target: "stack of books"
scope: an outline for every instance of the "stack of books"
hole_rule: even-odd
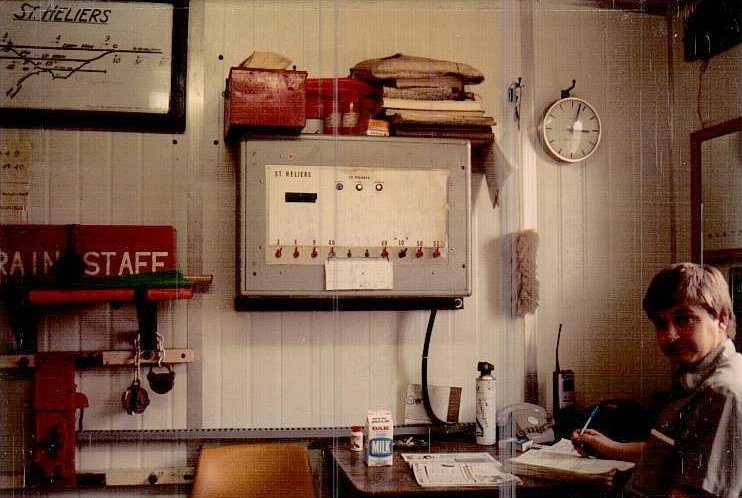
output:
[[[476,143],[489,144],[495,139],[491,128],[495,123],[493,118],[485,114],[481,101],[465,91],[463,82],[455,78],[444,78],[446,82],[428,78],[417,80],[416,87],[411,86],[415,82],[395,80],[395,87],[384,86],[381,106],[387,119],[391,123],[392,134],[398,136],[441,138],[458,138],[469,139]]]
[[[485,115],[481,101],[468,91],[468,86],[481,83],[485,77],[478,69],[465,63],[435,59],[398,53],[391,56],[360,61],[350,69],[351,76],[367,80],[381,90],[381,112],[375,116],[390,123],[390,135],[417,137],[471,139],[474,145],[489,145],[495,142],[491,127],[495,124],[493,117]],[[372,129],[373,134],[384,134],[383,126]]]

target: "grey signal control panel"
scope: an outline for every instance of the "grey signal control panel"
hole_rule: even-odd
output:
[[[239,213],[238,224],[240,273],[236,309],[328,309],[463,308],[463,297],[471,295],[470,216],[470,143],[465,140],[449,140],[305,135],[293,138],[244,139],[240,145]]]

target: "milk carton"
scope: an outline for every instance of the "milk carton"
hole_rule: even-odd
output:
[[[368,438],[367,451],[367,462],[368,466],[391,466],[393,462],[393,424],[392,415],[390,410],[369,410],[367,415],[366,426]]]

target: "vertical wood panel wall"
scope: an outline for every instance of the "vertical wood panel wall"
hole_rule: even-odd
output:
[[[640,311],[643,291],[656,266],[670,261],[670,216],[672,167],[669,158],[667,31],[663,18],[638,16],[615,11],[597,12],[578,7],[558,9],[545,3],[534,14],[534,35],[537,51],[535,65],[540,109],[559,97],[559,91],[577,80],[572,95],[592,101],[600,113],[604,130],[600,147],[592,157],[578,164],[564,166],[544,159],[539,166],[539,229],[546,249],[539,253],[540,275],[546,283],[539,318],[541,343],[549,353],[554,349],[559,324],[563,322],[561,367],[576,371],[577,401],[582,406],[604,399],[617,397],[639,399],[648,395],[646,382],[655,390],[665,377],[665,364],[654,360],[654,334]],[[552,353],[539,355],[541,373],[553,370],[555,361]],[[587,26],[600,27],[596,33]]]
[[[191,0],[188,68],[188,123],[184,135],[51,130],[0,129],[0,139],[32,141],[31,190],[26,220],[6,219],[2,222],[56,223],[167,224],[178,228],[178,265],[188,272],[214,274],[211,290],[188,301],[162,305],[158,325],[168,347],[194,347],[196,363],[176,366],[176,388],[166,396],[152,395],[153,403],[142,416],[132,417],[121,411],[119,396],[132,379],[130,370],[82,372],[77,383],[92,403],[85,416],[85,429],[343,426],[362,422],[367,408],[391,408],[398,422],[403,420],[405,386],[420,380],[420,360],[428,312],[234,312],[235,279],[237,154],[223,144],[222,90],[230,68],[258,49],[279,52],[312,77],[347,76],[350,67],[364,59],[402,53],[465,62],[482,70],[487,78],[474,89],[497,121],[496,136],[516,167],[504,186],[499,207],[493,208],[482,175],[474,175],[472,197],[474,293],[461,311],[439,312],[430,352],[429,382],[463,387],[461,421],[473,421],[476,362],[483,359],[495,363],[499,405],[522,400],[525,380],[523,320],[509,316],[510,293],[505,236],[522,228],[524,215],[536,219],[540,238],[538,260],[541,304],[533,322],[537,335],[540,403],[551,406],[550,382],[558,324],[564,323],[561,365],[576,370],[579,407],[611,397],[647,398],[664,386],[665,364],[656,361],[653,334],[639,312],[642,292],[658,265],[688,257],[687,232],[674,221],[686,198],[687,165],[671,145],[685,136],[672,133],[667,21],[659,17],[590,8],[583,2],[557,1],[301,1]],[[599,152],[580,165],[559,165],[544,155],[535,132],[542,111],[575,78],[575,95],[594,102],[603,120],[605,132]],[[42,350],[126,348],[137,325],[133,308],[94,307],[48,310],[41,326]],[[78,459],[79,469],[184,466],[187,455],[181,446],[136,444],[81,446]],[[525,73],[535,77],[526,81],[521,128],[517,128],[507,96],[507,86]],[[534,159],[538,188],[536,205],[523,205],[521,161]],[[692,84],[678,84],[677,98],[694,99]],[[12,335],[3,327],[3,345],[12,349]],[[525,39],[534,46],[532,60],[522,44]]]
[[[408,383],[419,382],[422,345],[428,312],[262,313],[236,313],[230,308],[234,292],[234,233],[222,229],[234,223],[235,156],[204,141],[202,162],[209,192],[204,203],[204,262],[226,278],[219,278],[209,295],[203,297],[204,322],[209,324],[202,346],[204,361],[200,375],[203,402],[202,419],[203,426],[248,426],[347,425],[361,422],[368,408],[392,408],[400,423],[404,413],[403,394]],[[347,76],[354,63],[370,58],[402,53],[466,62],[486,72],[486,82],[474,88],[483,97],[488,113],[497,114],[504,103],[494,88],[506,87],[511,75],[498,54],[507,54],[502,41],[519,33],[504,22],[520,12],[515,2],[493,8],[482,2],[353,2],[327,3],[288,2],[271,5],[237,1],[205,4],[203,59],[209,68],[204,75],[204,95],[215,95],[222,91],[229,67],[238,64],[254,50],[272,50],[289,57],[298,68],[308,70],[310,77]],[[430,382],[465,387],[462,419],[473,420],[473,380],[479,358],[496,362],[505,335],[498,331],[512,326],[503,314],[501,297],[501,282],[491,280],[500,273],[503,259],[496,241],[502,232],[503,209],[492,209],[484,184],[478,179],[473,194],[475,293],[462,311],[439,313],[430,355]],[[202,134],[221,139],[221,107],[204,108],[204,123],[216,123],[216,127],[205,126]]]

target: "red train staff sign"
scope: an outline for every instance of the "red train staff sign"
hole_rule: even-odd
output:
[[[76,229],[76,249],[84,261],[84,277],[123,276],[176,269],[175,252],[175,228],[168,226],[90,225],[78,225]],[[56,260],[67,250],[70,231],[66,225],[0,225],[0,285],[17,278],[43,278],[48,276]]]

